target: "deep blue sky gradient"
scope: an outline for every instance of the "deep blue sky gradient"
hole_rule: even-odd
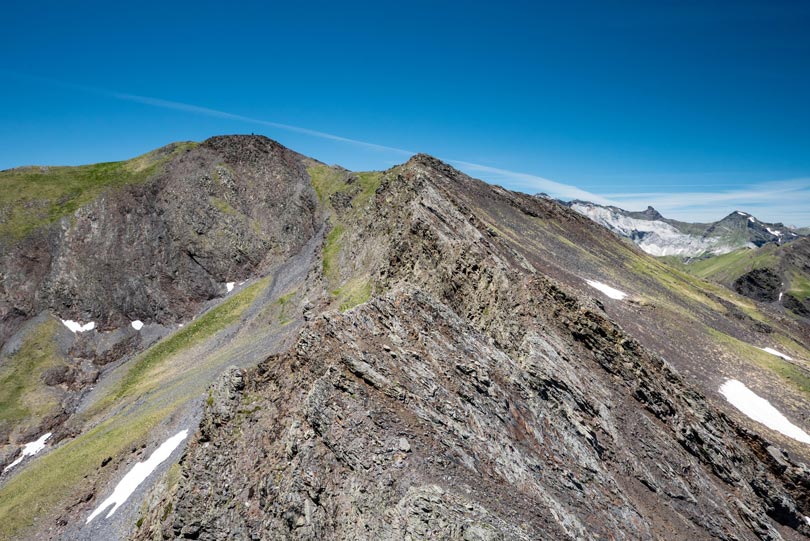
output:
[[[477,176],[516,189],[573,197],[580,192],[544,182],[547,178],[634,209],[652,204],[674,218],[717,219],[738,207],[765,219],[810,226],[810,2],[742,2],[691,1],[449,2],[195,2],[16,2],[3,8],[0,46],[0,169],[29,164],[75,164],[128,158],[175,140],[199,140],[221,133],[263,133],[305,154],[353,169],[380,169],[407,160],[407,152],[381,150],[242,120],[152,104],[125,94],[194,105],[258,120],[291,125],[394,148],[432,153]]]

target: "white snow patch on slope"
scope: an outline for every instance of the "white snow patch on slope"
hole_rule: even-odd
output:
[[[19,457],[4,468],[3,472],[5,472],[23,461],[25,457],[34,455],[41,451],[45,447],[45,443],[52,434],[53,433],[49,432],[44,434],[38,439],[32,442],[25,444]]]
[[[740,211],[736,211],[737,214],[743,216],[747,216],[749,215],[745,213]]]
[[[235,282],[227,282],[226,285],[227,292],[231,292],[234,288],[235,284]]]
[[[749,217],[748,220],[753,223],[757,222],[755,221],[757,220],[753,217]]]
[[[758,348],[761,349],[761,350],[776,356],[783,358],[784,360],[791,361],[793,360],[793,358],[776,350],[769,347],[765,347],[767,348]]]
[[[80,332],[84,332],[92,330],[95,328],[95,322],[92,321],[83,325],[81,323],[71,320],[61,320],[64,325],[70,330],[75,333]]]
[[[136,463],[117,485],[112,495],[100,504],[87,519],[86,523],[90,522],[110,506],[114,505],[105,518],[111,517],[115,512],[129,497],[146,478],[163,462],[168,459],[171,454],[188,435],[188,429],[181,431],[159,446],[146,461]]]
[[[803,430],[792,423],[766,400],[747,388],[741,381],[731,379],[725,382],[719,389],[720,393],[735,407],[751,419],[802,443],[810,443],[810,436]]]
[[[775,236],[781,236],[782,234],[782,232],[778,230],[773,230],[767,227],[766,226],[767,231],[771,234]]]
[[[138,320],[136,320],[131,322],[131,326],[137,331],[141,330],[141,329],[143,326],[144,325],[142,321]]]
[[[600,291],[612,299],[623,300],[628,294],[605,284],[597,281],[591,280],[586,280],[587,284]]]
[[[782,301],[783,293],[784,292],[781,292],[779,293],[778,302],[781,302]]]

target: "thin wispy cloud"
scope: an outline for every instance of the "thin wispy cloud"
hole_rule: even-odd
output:
[[[652,205],[666,216],[680,219],[712,221],[720,218],[724,212],[737,209],[755,213],[760,210],[762,219],[773,221],[781,220],[798,222],[801,226],[810,223],[810,178],[754,184],[744,188],[701,192],[640,192],[599,194],[533,174],[505,169],[463,160],[449,159],[448,161],[472,176],[479,176],[488,182],[502,184],[508,188],[532,194],[542,192],[565,200],[578,199],[635,210]],[[268,127],[351,145],[370,150],[390,152],[406,156],[415,154],[411,150],[379,144],[294,125],[261,119],[188,103],[79,85],[41,77],[0,70],[4,74],[13,77],[154,107]]]
[[[113,92],[109,92],[110,96],[119,99],[162,108],[182,111],[200,115],[244,122],[303,134],[324,139],[341,142],[364,147],[369,149],[394,152],[405,155],[411,155],[415,152],[404,149],[353,139],[329,133],[287,124],[264,120],[218,110],[185,103],[138,95]]]
[[[609,199],[600,195],[580,189],[575,186],[557,182],[540,176],[498,168],[490,166],[459,160],[448,160],[469,174],[485,173],[488,181],[496,183],[502,183],[513,189],[530,193],[543,192],[556,197],[566,199],[581,199],[607,205],[614,204]]]

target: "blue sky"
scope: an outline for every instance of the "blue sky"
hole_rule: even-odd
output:
[[[0,54],[0,169],[29,164],[75,164],[124,159],[176,140],[199,140],[222,133],[263,133],[304,154],[353,169],[381,169],[406,160],[410,152],[428,152],[479,178],[515,189],[614,203],[635,210],[651,204],[670,217],[713,221],[738,208],[768,220],[810,226],[810,6],[810,2],[646,1],[509,2],[328,2],[194,2],[82,3],[40,2],[4,6]]]

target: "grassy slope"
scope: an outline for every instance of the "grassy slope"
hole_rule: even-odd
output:
[[[731,283],[744,274],[752,270],[762,268],[774,268],[778,265],[777,246],[773,244],[769,244],[757,249],[745,248],[729,253],[699,261],[685,266],[685,270],[698,277],[727,284]]]
[[[268,286],[269,279],[265,277],[207,312],[179,331],[161,340],[125,366],[129,369],[117,386],[113,387],[85,416],[90,429],[29,464],[4,486],[0,490],[0,539],[14,539],[23,531],[33,525],[35,518],[47,513],[68,494],[80,495],[94,489],[91,480],[105,457],[118,456],[146,439],[152,430],[187,401],[202,394],[211,381],[195,380],[188,370],[176,370],[173,365],[176,358],[209,340],[215,340],[218,333],[237,323],[262,290]],[[200,358],[199,364],[208,363],[212,359]]]
[[[782,248],[772,244],[768,244],[760,248],[753,249],[745,248],[729,253],[688,264],[679,263],[664,259],[668,265],[698,277],[720,283],[729,286],[738,278],[754,269],[767,268],[773,269],[778,273],[785,265],[782,256]],[[800,299],[810,299],[810,277],[798,268],[790,267],[785,270],[784,274],[788,287],[787,292]]]
[[[779,357],[766,352],[756,347],[713,329],[708,330],[715,337],[718,343],[726,349],[735,353],[740,357],[748,360],[756,366],[773,372],[785,382],[810,398],[810,372],[807,368],[803,368],[793,362],[787,361]]]
[[[193,147],[197,143],[178,143],[127,161],[103,163],[72,167],[65,166],[47,167],[23,167],[0,172],[0,238],[19,239],[36,229],[73,213],[80,207],[93,200],[106,189],[145,181],[158,171],[160,166],[170,157]]]
[[[320,201],[330,212],[332,227],[326,237],[323,249],[323,272],[332,294],[337,300],[337,305],[340,310],[344,311],[369,300],[373,289],[369,277],[363,274],[347,277],[340,276],[339,258],[347,248],[348,237],[347,232],[351,227],[350,221],[358,217],[362,211],[370,202],[382,180],[382,172],[362,172],[354,174],[357,180],[351,183],[347,182],[348,176],[347,172],[324,165],[314,165],[308,168],[312,184]],[[338,193],[348,194],[351,198],[351,211],[343,214],[336,212],[331,203],[331,197]]]
[[[799,299],[810,299],[810,277],[797,271],[789,272],[789,281],[790,285],[789,292]]]
[[[59,406],[59,393],[48,387],[41,380],[43,373],[50,368],[65,365],[66,361],[56,351],[54,336],[60,323],[52,319],[48,319],[29,331],[18,351],[0,364],[0,424],[25,422],[32,427],[38,425],[44,417],[54,412]]]

